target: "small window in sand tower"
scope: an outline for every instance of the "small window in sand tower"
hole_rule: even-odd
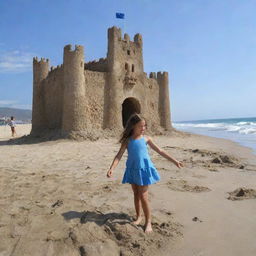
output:
[[[127,50],[127,54],[130,55],[130,50]]]
[[[125,63],[125,70],[128,70],[128,63]]]
[[[132,64],[132,72],[134,72],[134,64]]]

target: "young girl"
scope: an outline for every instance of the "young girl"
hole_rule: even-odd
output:
[[[145,232],[152,232],[151,219],[151,215],[148,198],[148,186],[160,180],[160,177],[157,170],[152,162],[148,153],[147,144],[154,150],[162,156],[174,163],[179,168],[183,167],[182,163],[173,158],[160,148],[153,142],[151,137],[144,135],[146,124],[145,120],[137,114],[133,114],[129,119],[123,132],[120,140],[121,146],[119,151],[115,157],[107,173],[107,177],[111,177],[114,169],[117,165],[126,149],[128,150],[128,158],[126,162],[126,167],[122,182],[131,184],[134,195],[134,202],[136,213],[136,219],[132,224],[138,225],[142,220],[142,213],[141,209],[142,207],[145,217]]]

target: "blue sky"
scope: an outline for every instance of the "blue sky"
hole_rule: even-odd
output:
[[[82,0],[36,0],[0,0],[0,107],[31,108],[32,96],[32,60],[33,56],[50,58],[51,65],[57,65],[62,63],[64,44],[82,44],[85,48],[85,61],[106,57],[107,45],[107,28],[115,25],[119,26],[133,38],[134,34],[139,33],[143,35],[144,53],[144,66],[145,72],[158,71],[168,71],[170,80],[171,115],[173,121],[237,117],[251,117],[256,116],[256,20],[255,16],[256,0],[124,0],[96,0],[92,1]],[[124,12],[126,18],[124,22],[115,18],[115,12]]]

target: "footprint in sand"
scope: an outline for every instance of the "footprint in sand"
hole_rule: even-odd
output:
[[[201,222],[203,221],[198,218],[198,217],[194,217],[192,220],[195,222]]]
[[[99,236],[105,241],[110,240],[114,242],[117,248],[119,248],[119,255],[132,255],[128,253],[133,251],[133,255],[151,255],[152,250],[154,250],[157,244],[158,249],[163,248],[165,244],[183,235],[180,231],[183,226],[173,221],[166,221],[164,222],[154,216],[152,224],[154,232],[150,234],[145,234],[141,225],[138,226],[131,224],[132,218],[125,213],[119,213],[111,212],[105,214],[99,211],[85,211],[80,218],[81,225],[76,227],[73,230],[74,236],[79,242],[81,238],[83,239],[88,239],[92,245],[97,241]],[[90,248],[84,247],[84,251]],[[113,253],[107,255],[117,255]],[[79,232],[82,228],[83,232]],[[90,255],[97,255],[95,254],[87,254]],[[84,241],[82,244],[86,244]],[[120,254],[120,250],[123,252]],[[93,233],[90,231],[93,230]]]
[[[190,185],[186,182],[188,181],[183,180],[171,179],[172,180],[167,183],[169,189],[176,191],[180,191],[185,192],[185,191],[192,192],[203,192],[212,191],[207,187],[195,185]]]
[[[252,199],[256,199],[256,190],[252,189],[250,189],[242,187],[243,188],[239,188],[231,192],[227,192],[229,193],[229,197],[226,199],[231,200],[235,200],[233,201],[237,200]]]
[[[51,207],[53,208],[60,207],[62,204],[63,206],[63,201],[61,200],[57,200],[54,204],[53,203]]]

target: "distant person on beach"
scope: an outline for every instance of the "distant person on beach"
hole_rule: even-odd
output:
[[[15,118],[12,116],[11,115],[11,120],[9,121],[9,125],[11,128],[12,137],[15,137],[16,133],[16,127]]]
[[[126,167],[122,182],[131,184],[134,196],[134,203],[136,214],[136,218],[133,222],[133,224],[138,225],[142,220],[142,208],[145,216],[145,224],[144,231],[147,233],[152,232],[151,215],[148,198],[148,187],[152,184],[158,182],[160,179],[159,173],[152,162],[148,153],[147,145],[148,145],[159,154],[173,163],[179,168],[183,167],[183,163],[170,156],[153,142],[152,138],[144,134],[146,127],[146,120],[136,113],[129,118],[119,141],[121,144],[119,151],[115,157],[107,173],[107,177],[111,177],[114,169],[118,164],[126,148],[128,152],[128,158],[126,162]]]

